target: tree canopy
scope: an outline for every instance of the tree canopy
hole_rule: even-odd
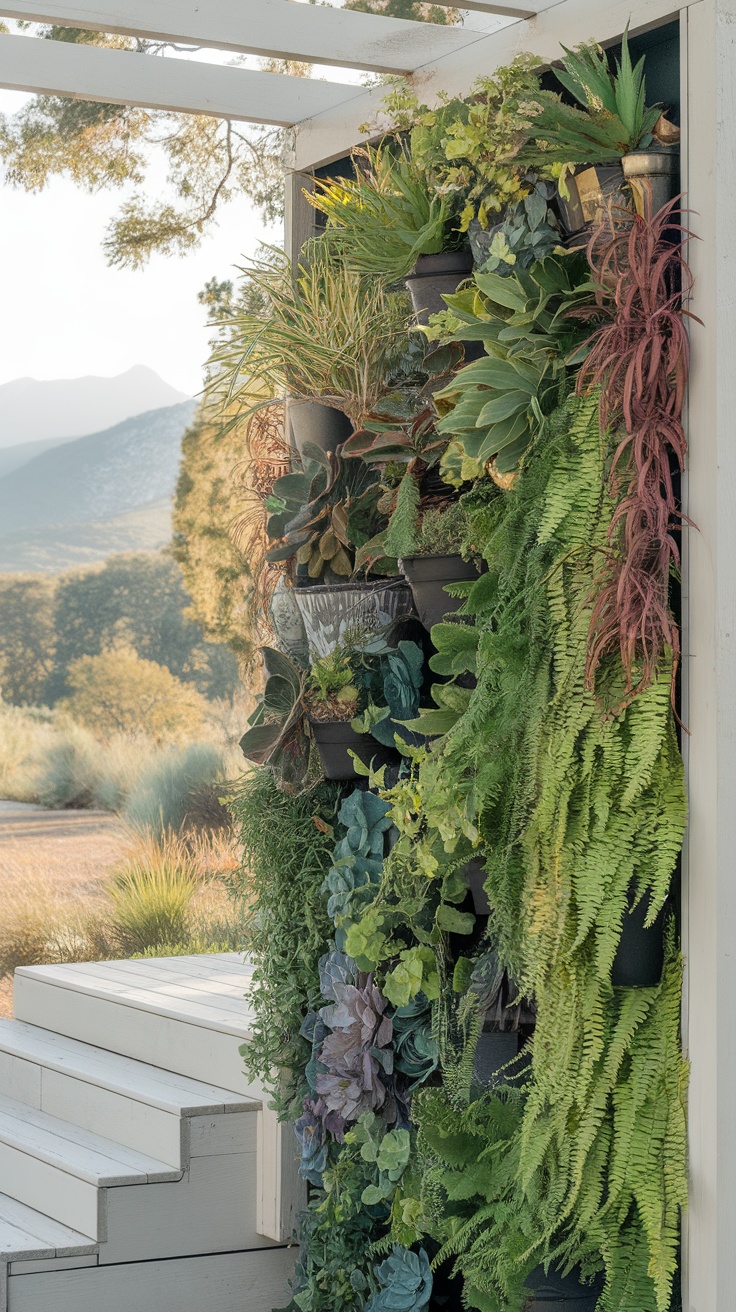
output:
[[[59,709],[68,713],[75,722],[87,728],[98,737],[106,738],[118,733],[139,733],[156,742],[192,739],[202,727],[206,714],[206,702],[194,688],[181,682],[169,670],[153,661],[142,659],[132,647],[122,646],[93,656],[86,655],[72,662],[66,674],[70,695],[60,701]]]
[[[128,644],[143,658],[166,667],[171,673],[209,698],[232,696],[238,684],[236,661],[226,647],[204,640],[201,628],[185,612],[191,603],[178,564],[165,553],[112,556],[103,566],[58,576],[0,576],[0,608],[4,620],[0,629],[0,693],[11,704],[54,704],[70,690],[66,674],[75,660],[87,655],[98,655],[107,648]]]
[[[0,160],[4,165],[6,183],[31,192],[41,192],[54,176],[64,176],[86,191],[133,188],[110,224],[103,246],[111,266],[141,268],[154,252],[183,255],[197,246],[222,206],[241,195],[249,198],[267,223],[276,221],[283,213],[282,131],[252,127],[214,118],[149,110],[141,108],[39,95],[13,116],[0,116]],[[133,39],[62,26],[19,23],[19,27],[32,28],[41,38],[160,55],[170,43]],[[345,8],[440,23],[457,21],[454,11],[412,0],[346,0]],[[147,192],[146,183],[155,150],[163,151],[167,166],[170,197],[155,201]],[[309,77],[312,66],[291,61],[263,60],[264,70]]]

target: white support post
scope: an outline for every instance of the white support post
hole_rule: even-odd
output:
[[[686,511],[698,527],[688,532],[685,578],[684,675],[684,717],[690,732],[685,744],[690,800],[690,822],[685,857],[686,1042],[691,1063],[689,1130],[692,1196],[685,1229],[684,1309],[688,1312],[731,1312],[736,1304],[736,958],[736,0],[700,0],[685,11],[688,102],[686,172],[692,227],[700,239],[691,243],[690,260],[696,280],[691,308],[705,323],[692,329],[693,352],[689,409],[689,472]]]

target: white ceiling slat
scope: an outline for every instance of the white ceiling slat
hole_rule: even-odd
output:
[[[508,25],[486,36],[460,55],[452,55],[416,71],[414,82],[421,97],[430,105],[441,91],[454,95],[466,95],[477,78],[507,64],[522,51],[532,52],[550,63],[559,58],[561,44],[572,47],[585,40],[595,39],[604,44],[618,39],[630,21],[632,34],[656,26],[679,16],[679,5],[671,0],[637,0],[632,12],[631,0],[556,0],[531,20]],[[289,166],[300,172],[343,156],[355,144],[366,139],[360,125],[380,121],[380,110],[386,89],[375,86],[338,113],[328,110],[312,121],[299,124]]]
[[[287,0],[209,0],[206,5],[197,0],[83,0],[0,0],[0,16],[66,25],[123,35],[179,42],[231,51],[388,73],[409,73],[415,68],[464,48],[484,35],[467,28],[420,23]],[[478,2],[478,8],[496,11],[497,7]]]
[[[15,35],[0,35],[0,88],[60,95],[76,99],[123,104],[188,113],[198,113],[256,123],[287,127],[361,97],[361,89],[336,83],[135,53]]]

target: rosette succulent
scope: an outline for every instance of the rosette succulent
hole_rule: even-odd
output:
[[[390,806],[374,793],[356,789],[342,804],[338,817],[347,832],[335,847],[332,866],[323,885],[323,891],[329,894],[327,906],[328,913],[335,921],[338,947],[343,947],[347,930],[374,896],[380,877],[383,862],[384,834],[391,827]]]
[[[303,1114],[295,1123],[295,1133],[300,1146],[301,1156],[299,1174],[315,1187],[322,1187],[322,1178],[328,1162],[328,1145],[326,1129],[324,1122],[324,1109],[318,1100],[307,1098],[303,1104]]]
[[[364,1312],[421,1312],[428,1307],[432,1293],[433,1280],[428,1256],[423,1248],[417,1253],[397,1245],[390,1256],[374,1270],[380,1287],[372,1296],[365,1307]]]
[[[431,1008],[424,995],[420,994],[404,1006],[397,1008],[393,1016],[395,1063],[395,1072],[405,1077],[407,1094],[427,1079],[437,1067],[439,1058],[437,1044],[432,1032]]]
[[[356,984],[336,982],[331,986],[336,1002],[320,1010],[320,1016],[329,1031],[317,1055],[319,1063],[325,1069],[316,1075],[316,1090],[334,1124],[341,1121],[343,1125],[356,1120],[365,1112],[386,1107],[389,1119],[395,1119],[396,1111],[386,1080],[393,1073],[393,1023],[386,1013],[388,1004],[369,976],[360,975]]]

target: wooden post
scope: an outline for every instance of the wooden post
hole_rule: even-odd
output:
[[[691,308],[705,323],[693,326],[689,432],[690,450],[686,510],[698,527],[687,532],[685,571],[684,660],[684,718],[690,733],[685,742],[690,800],[690,821],[685,857],[686,1048],[691,1062],[690,1115],[691,1200],[685,1228],[683,1301],[686,1312],[730,1312],[736,1305],[736,770],[736,0],[701,0],[682,11],[687,99],[685,170],[692,228],[701,240],[691,243],[690,260],[697,281]]]

